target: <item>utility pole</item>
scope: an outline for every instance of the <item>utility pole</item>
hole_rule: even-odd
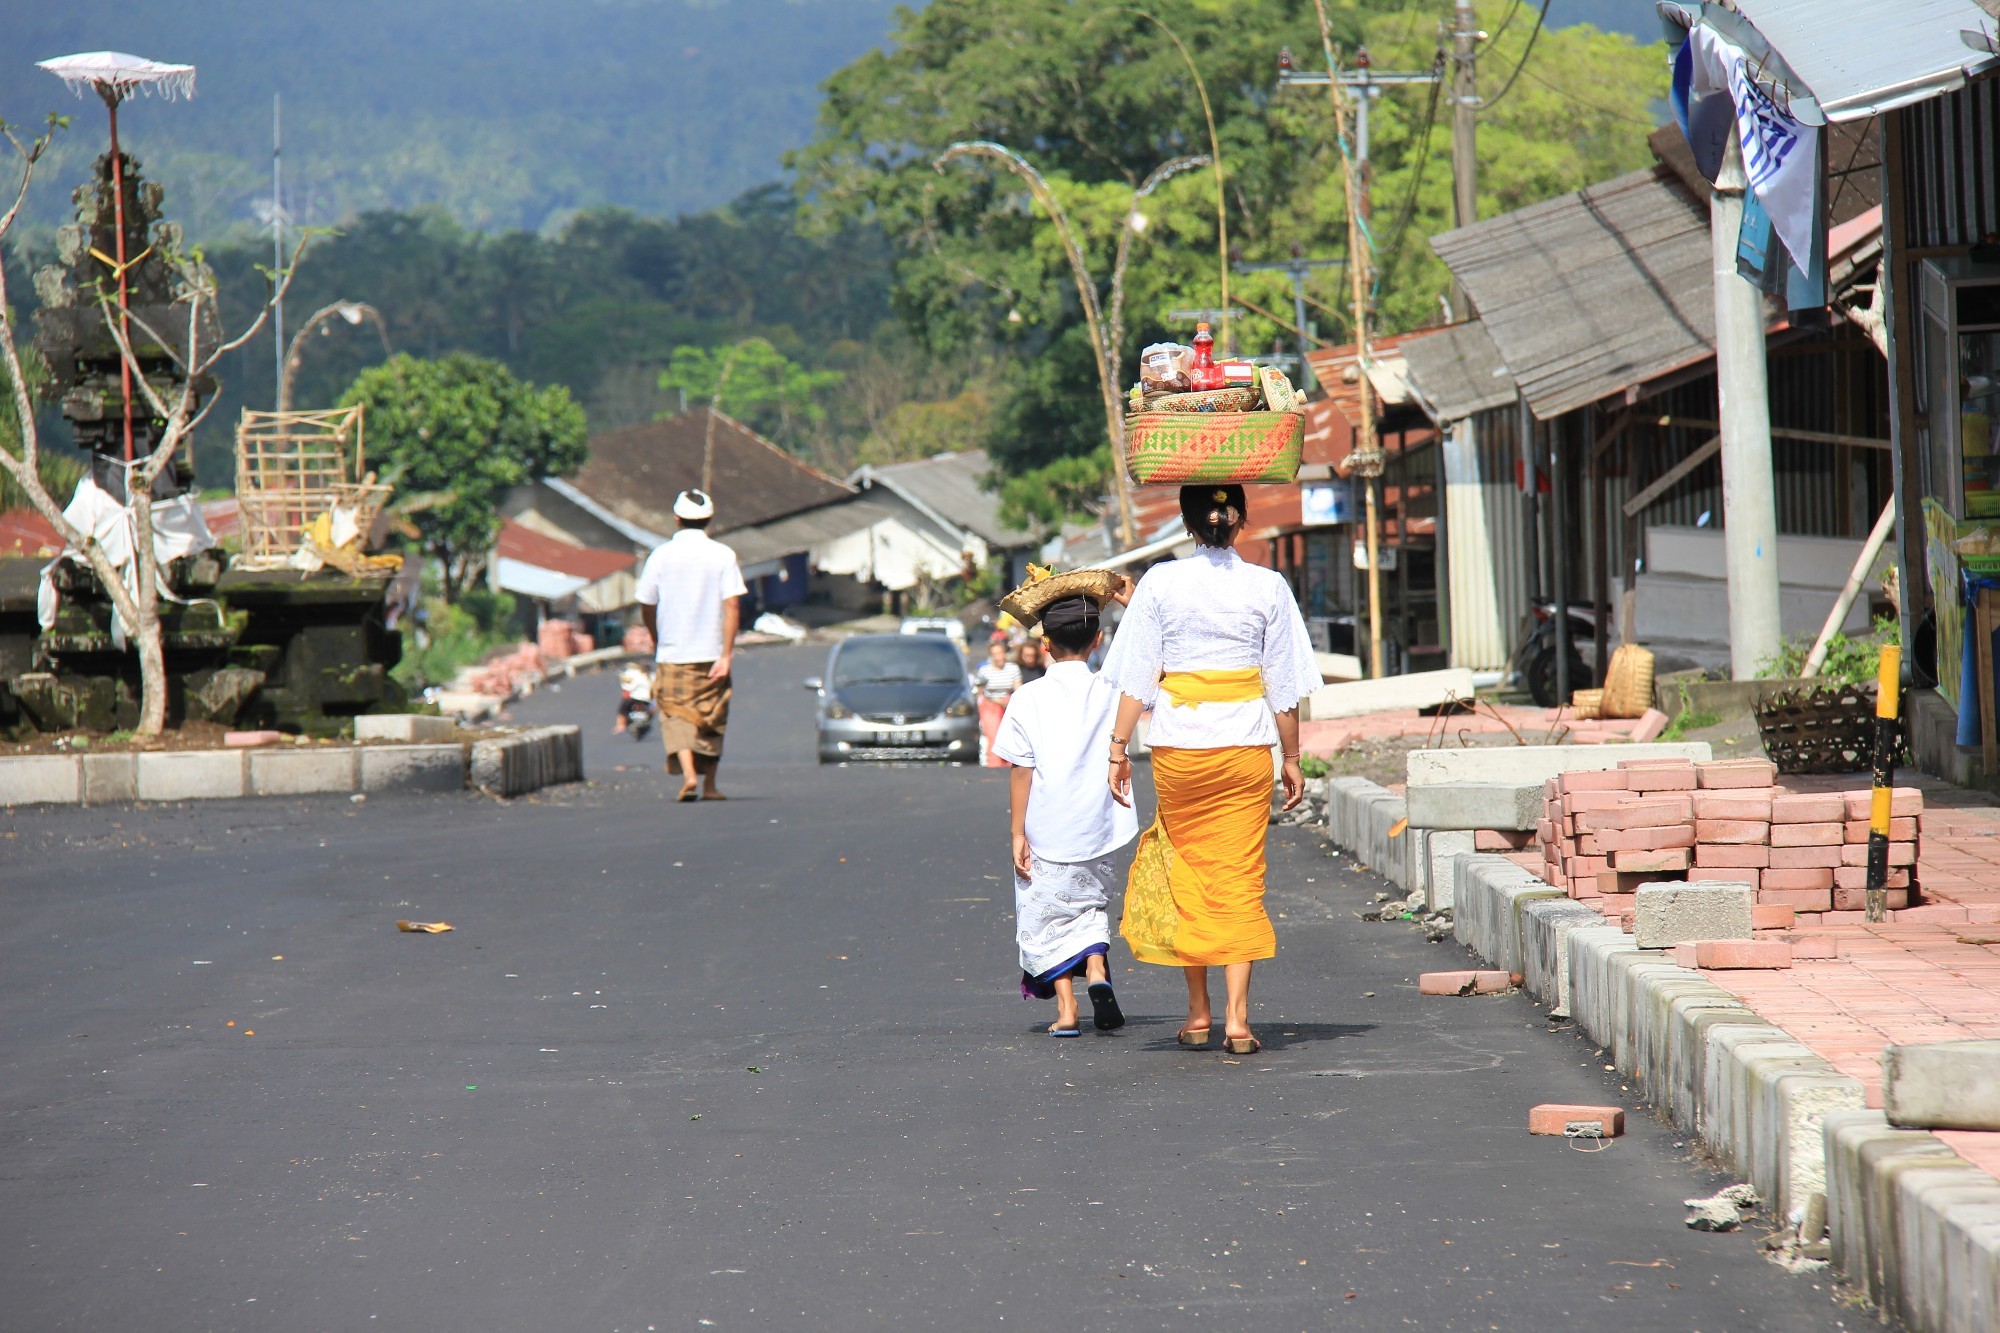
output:
[[[1308,356],[1311,341],[1306,304],[1305,283],[1313,269],[1339,267],[1347,261],[1340,259],[1308,259],[1302,257],[1300,247],[1293,245],[1293,257],[1289,261],[1237,263],[1234,267],[1238,273],[1273,271],[1285,273],[1291,281],[1294,307],[1294,331],[1297,336],[1299,374],[1297,387],[1302,391],[1309,391],[1315,386]]]
[[[1738,136],[1732,131],[1711,195],[1711,228],[1725,548],[1732,674],[1738,680],[1752,679],[1781,649],[1779,573],[1767,375],[1766,336],[1762,295],[1737,273],[1737,256],[1746,182]]]
[[[1453,18],[1452,46],[1454,226],[1461,228],[1477,221],[1477,149],[1476,122],[1477,108],[1476,77],[1477,47],[1481,35],[1477,29],[1477,15],[1470,0],[1457,0]],[[1452,303],[1456,320],[1463,321],[1471,319],[1470,302],[1463,288],[1454,279]]]
[[[274,259],[273,272],[281,274],[284,267],[283,243],[284,235],[284,220],[281,179],[281,94],[273,93],[273,134],[271,218],[273,231]],[[277,411],[285,411],[284,392],[287,346],[284,335],[283,302],[283,288],[281,285],[273,309],[275,365],[274,392]]]

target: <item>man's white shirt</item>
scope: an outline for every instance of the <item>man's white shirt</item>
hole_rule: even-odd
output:
[[[733,551],[699,529],[682,529],[649,556],[638,579],[637,602],[657,607],[656,661],[664,663],[694,663],[715,661],[723,655],[723,602],[748,591]]]

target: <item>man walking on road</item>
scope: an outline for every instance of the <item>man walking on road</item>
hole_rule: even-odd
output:
[[[679,526],[674,536],[648,556],[636,590],[642,619],[656,642],[656,672],[653,692],[670,773],[677,759],[683,779],[678,801],[725,800],[716,783],[732,693],[731,662],[741,616],[739,598],[747,592],[734,552],[705,533],[715,511],[712,497],[697,488],[680,493],[672,507]]]

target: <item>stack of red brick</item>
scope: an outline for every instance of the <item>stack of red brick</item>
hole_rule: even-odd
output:
[[[1699,763],[1682,760],[1630,760],[1613,770],[1569,773],[1548,782],[1539,834],[1545,880],[1581,900],[1634,892],[1643,883],[1677,880],[1748,883],[1756,887],[1759,906],[1791,909],[1800,924],[1861,919],[1865,908],[1867,845],[1872,792],[1866,788],[1843,792],[1794,793],[1777,784],[1775,765],[1763,759],[1733,759]],[[1900,910],[1917,902],[1916,868],[1922,796],[1915,788],[1896,788],[1892,805],[1889,907]]]

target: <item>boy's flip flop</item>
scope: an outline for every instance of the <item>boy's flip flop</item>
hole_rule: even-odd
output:
[[[1098,1030],[1109,1031],[1122,1027],[1126,1021],[1115,995],[1112,985],[1108,981],[1089,984],[1088,995],[1093,1007],[1093,1023]]]
[[[1048,1035],[1057,1038],[1077,1038],[1081,1036],[1081,1031],[1079,1027],[1072,1026],[1065,1028],[1048,1028]]]

